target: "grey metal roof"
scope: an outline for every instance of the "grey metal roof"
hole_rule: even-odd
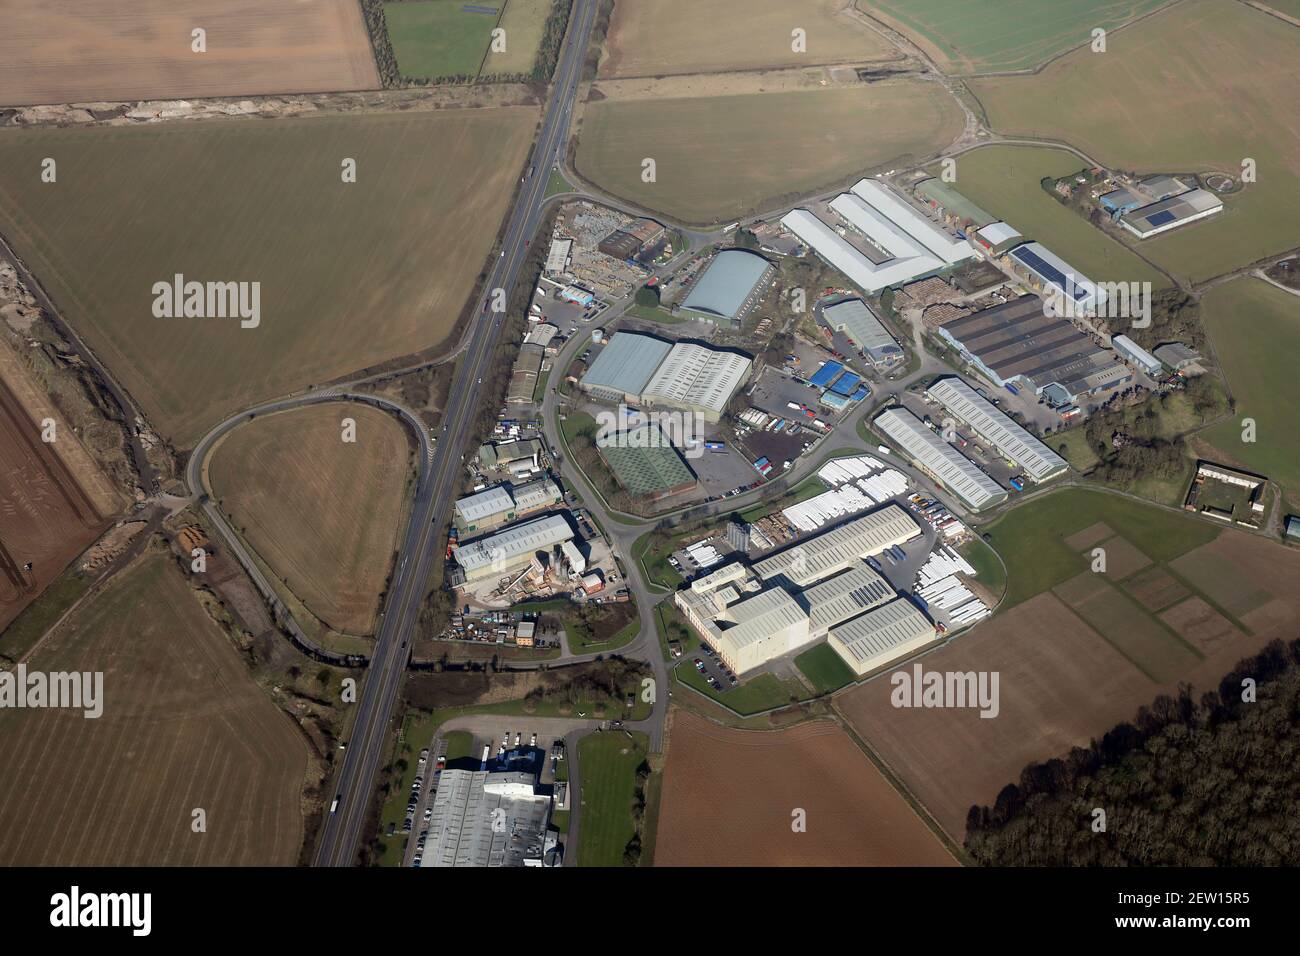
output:
[[[1001,454],[1018,465],[1033,482],[1041,482],[1067,470],[1067,462],[1037,438],[978,394],[969,384],[959,378],[943,378],[926,390],[946,409],[965,422],[981,437],[990,443]]]
[[[913,460],[924,466],[927,471],[971,508],[976,511],[1005,500],[1009,494],[973,463],[936,434],[906,409],[896,407],[887,410],[875,418],[873,424],[884,434],[899,445]]]
[[[599,354],[582,379],[582,386],[589,388],[603,388],[629,395],[639,396],[671,348],[670,344],[649,335],[617,331]]]
[[[856,347],[863,351],[874,351],[898,345],[894,338],[861,299],[850,299],[828,307],[824,311],[825,318],[832,329],[843,331]]]
[[[684,309],[730,318],[737,314],[771,265],[766,259],[748,250],[730,249],[718,253],[695,284],[682,305]]]
[[[906,598],[899,598],[831,630],[832,645],[859,674],[896,656],[890,652],[911,641],[935,638],[935,628],[928,618]]]

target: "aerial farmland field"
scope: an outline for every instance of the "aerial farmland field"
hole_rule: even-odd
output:
[[[96,0],[50,0],[40,3],[4,3],[4,29],[0,31],[0,105],[68,103],[378,89],[380,82],[360,6],[355,0],[298,0],[292,3],[267,4],[256,0],[139,0],[107,10]],[[206,51],[195,52],[192,30],[206,30]]]
[[[1112,30],[1133,18],[1158,9],[1169,0],[1071,0],[1069,4],[1045,3],[1040,0],[858,0],[859,8],[902,30],[925,50],[945,72],[964,74],[1034,69],[1048,59],[1081,44],[1091,43],[1093,28]]]
[[[1240,178],[1244,159],[1254,160],[1256,182],[1224,198],[1224,212],[1140,244],[1143,254],[1175,275],[1199,282],[1296,245],[1295,223],[1300,217],[1300,129],[1293,92],[1300,83],[1300,32],[1246,4],[1188,0],[1113,35],[1104,55],[1081,49],[1033,76],[974,79],[970,84],[998,133],[1068,141],[1100,162],[1143,173],[1219,171]]]
[[[852,0],[619,0],[615,6],[598,75],[603,76],[639,76],[807,66],[895,59],[898,55],[892,44],[851,16]],[[793,30],[805,31],[805,51],[795,52]]]
[[[208,469],[213,498],[285,586],[325,625],[343,634],[369,635],[390,568],[404,507],[412,445],[405,426],[392,416],[370,406],[342,403],[310,406],[261,417],[232,431],[214,451]],[[348,417],[355,422],[356,443],[343,443],[341,421]]]
[[[484,75],[501,74],[530,73],[535,66],[546,23],[556,0],[506,0],[499,27],[505,31],[506,50],[498,54],[489,48],[483,68]]]
[[[1027,237],[1038,240],[1093,281],[1150,281],[1156,289],[1171,285],[1167,279],[1124,246],[1063,205],[1042,189],[1039,182],[1046,176],[1059,177],[1078,171],[1084,164],[1080,158],[1062,149],[998,145],[981,147],[957,157],[955,189],[991,214],[1001,217]]]
[[[954,101],[939,85],[912,81],[893,81],[840,88],[667,99],[608,99],[587,104],[576,159],[577,171],[610,193],[688,223],[722,222],[842,183],[874,169],[923,160],[949,144],[961,130],[961,115]],[[643,182],[643,159],[654,158],[656,182]]]
[[[841,728],[829,721],[808,722],[782,731],[748,731],[722,727],[677,706],[671,710],[670,744],[665,772],[655,863],[662,866],[949,866],[956,863],[943,844]],[[796,832],[794,811],[803,810],[807,829]]]
[[[486,261],[533,134],[537,112],[527,107],[391,114],[327,115],[274,121],[221,121],[112,128],[6,130],[0,133],[0,226],[64,314],[175,447],[186,448],[226,414],[264,399],[447,343]],[[260,322],[246,329],[238,318],[156,318],[154,284],[179,274],[191,281],[260,283]],[[58,182],[42,185],[38,173],[44,156],[58,160]],[[341,181],[345,159],[356,160],[356,182]]]
[[[78,866],[293,865],[304,836],[300,800],[309,758],[304,737],[251,678],[243,662],[182,579],[171,555],[151,550],[77,611],[35,655],[29,665],[47,671],[103,671],[103,716],[88,720],[79,709],[0,709],[0,760],[8,780],[24,784],[0,789],[0,859],[13,866],[55,865]],[[191,829],[196,807],[206,812],[206,833]]]
[[[492,30],[498,25],[500,0],[492,4],[475,4],[483,10],[466,10],[469,5],[459,0],[419,0],[417,2],[384,3],[385,20],[400,72],[406,77],[419,78],[466,75],[476,77],[486,54]],[[488,10],[498,11],[489,15]]]
[[[8,344],[0,340],[0,632],[62,572],[66,565],[99,536],[124,504],[43,389],[27,373]],[[42,441],[43,423],[47,418],[54,424],[54,442]]]
[[[1212,289],[1202,298],[1202,315],[1220,364],[1236,401],[1235,415],[1205,431],[1199,436],[1220,449],[1227,460],[1278,481],[1294,499],[1300,500],[1300,459],[1293,442],[1300,424],[1300,382],[1294,373],[1294,357],[1300,349],[1300,298],[1253,277],[1243,277]],[[1255,420],[1255,442],[1242,441],[1244,418]]]
[[[955,839],[961,839],[970,805],[993,803],[1002,787],[1017,780],[1022,767],[1088,743],[1162,693],[1176,693],[1179,682],[1190,682],[1196,694],[1215,688],[1236,662],[1277,638],[1290,639],[1300,622],[1300,552],[1256,536],[1107,493],[1078,489],[1064,489],[1023,504],[989,527],[991,542],[1008,562],[1008,598],[994,617],[919,660],[925,671],[996,671],[1000,676],[999,714],[987,720],[970,708],[902,709],[891,705],[889,680],[870,681],[836,698],[836,707]],[[1108,559],[1105,572],[1092,573],[1093,548],[1103,548]]]

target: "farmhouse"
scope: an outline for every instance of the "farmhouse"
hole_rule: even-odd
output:
[[[1007,500],[1008,492],[952,446],[937,435],[910,412],[900,406],[886,410],[873,420],[873,425],[903,450],[916,465],[943,487],[949,490],[972,511],[979,511]]]
[[[681,305],[681,310],[708,319],[725,319],[737,325],[744,313],[758,297],[766,280],[774,270],[772,264],[758,254],[742,249],[729,249],[718,253],[701,274]]]

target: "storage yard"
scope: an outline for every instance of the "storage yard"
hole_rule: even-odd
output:
[[[360,5],[350,0],[303,0],[270,8],[256,0],[134,0],[127,9],[116,10],[110,26],[102,18],[102,4],[94,0],[53,0],[38,5],[22,4],[6,6],[4,31],[0,32],[0,105],[77,103],[378,89],[380,83]],[[198,24],[206,31],[206,51],[196,56],[191,32]]]
[[[443,346],[455,332],[478,272],[486,261],[535,125],[534,108],[317,116],[271,122],[213,121],[113,128],[0,130],[0,227],[80,334],[121,381],[160,433],[183,450],[231,411],[381,362]],[[149,307],[153,284],[179,274],[187,281],[244,283],[250,299],[258,282],[257,327],[239,316],[156,318]],[[26,172],[51,155],[59,156],[59,188],[34,189]],[[358,181],[340,182],[340,156],[357,159]],[[463,230],[430,230],[430,216],[465,223]],[[485,152],[498,157],[488,170],[481,163]],[[401,253],[373,254],[390,246]]]

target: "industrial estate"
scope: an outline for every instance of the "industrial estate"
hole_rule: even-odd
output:
[[[1300,348],[1299,8],[1280,0],[1041,4],[916,0],[308,0],[267,14],[242,3],[140,3],[101,38],[83,0],[52,0],[0,32],[0,520],[0,760],[10,784],[0,805],[0,863],[22,865],[499,867],[1295,865],[1295,691],[1300,682],[1300,478],[1292,354]],[[15,702],[17,674],[100,674],[104,714]],[[206,808],[204,840],[190,840],[192,805]],[[1160,64],[1197,64],[1180,87]],[[160,26],[187,20],[179,50]],[[1108,827],[1078,814],[1102,806]]]

